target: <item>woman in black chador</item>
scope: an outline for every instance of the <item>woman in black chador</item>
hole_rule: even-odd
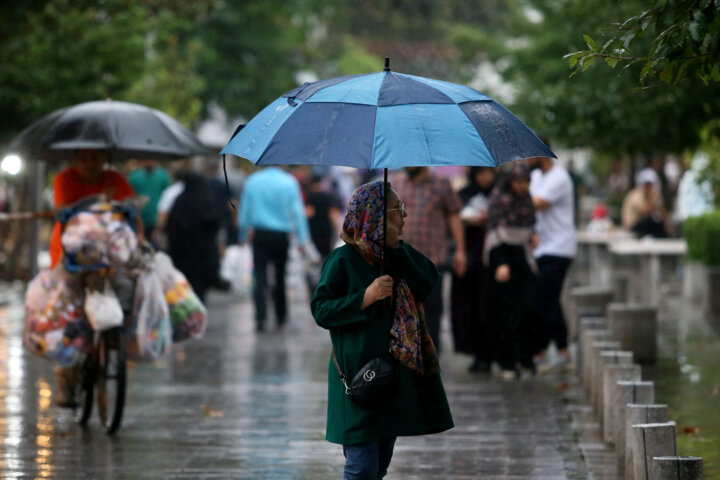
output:
[[[168,253],[176,267],[185,275],[198,297],[203,301],[207,290],[217,283],[219,266],[218,234],[221,224],[221,220],[216,198],[205,177],[195,173],[187,172],[177,176],[184,182],[184,189],[175,201],[169,213],[165,229],[168,245]]]
[[[529,170],[525,165],[517,164],[492,192],[489,203],[489,217],[484,249],[484,255],[488,273],[487,310],[489,321],[493,329],[493,344],[495,348],[495,359],[501,367],[503,378],[512,379],[523,373],[534,373],[533,356],[540,351],[542,326],[537,309],[538,304],[536,278],[537,268],[531,251],[539,240],[534,232],[535,214],[529,191]]]
[[[463,204],[463,208],[460,213],[465,229],[465,237],[467,268],[464,276],[453,275],[451,295],[451,320],[455,352],[473,355],[473,361],[469,368],[470,371],[489,372],[492,359],[492,346],[485,307],[486,303],[486,274],[483,259],[483,248],[488,218],[488,203],[495,179],[495,169],[490,167],[472,167],[468,174],[469,184],[458,192]]]

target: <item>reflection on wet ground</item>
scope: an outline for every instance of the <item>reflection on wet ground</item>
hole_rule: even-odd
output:
[[[70,413],[52,405],[53,375],[51,364],[26,352],[21,345],[22,305],[10,304],[0,314],[0,478],[67,479],[319,479],[340,478],[343,462],[341,447],[324,441],[327,370],[330,346],[327,332],[315,326],[302,298],[293,303],[291,324],[282,332],[255,334],[250,303],[226,295],[213,293],[209,300],[211,319],[205,338],[178,346],[166,364],[138,364],[131,369],[127,405],[122,428],[114,438],[105,435],[95,414],[85,430],[74,425]],[[469,358],[453,355],[449,343],[442,358],[445,384],[457,428],[439,435],[400,438],[387,479],[577,479],[589,477],[568,417],[566,385],[574,379],[550,376],[510,383],[466,373]],[[672,323],[670,313],[663,316],[662,362],[650,373],[658,383],[658,399],[671,405],[681,431],[686,426],[700,429],[680,437],[681,454],[706,456],[706,479],[718,470],[718,372],[713,363],[719,353],[717,335],[696,330],[694,320]]]
[[[327,443],[324,439],[329,338],[327,332],[315,326],[303,302],[294,303],[292,323],[282,332],[255,334],[250,303],[219,294],[210,296],[211,321],[204,339],[180,345],[166,364],[133,366],[130,374],[128,399],[122,428],[115,437],[105,436],[95,415],[85,430],[74,425],[70,413],[52,405],[53,376],[51,364],[24,351],[21,344],[22,306],[9,306],[0,316],[0,470],[4,478],[180,479],[217,478],[248,479],[317,479],[340,478],[344,461],[340,446]],[[442,359],[447,391],[457,427],[448,433],[399,439],[388,479],[536,478],[541,479],[585,478],[583,463],[569,427],[562,398],[549,378],[511,384],[467,374],[468,358],[447,354]]]

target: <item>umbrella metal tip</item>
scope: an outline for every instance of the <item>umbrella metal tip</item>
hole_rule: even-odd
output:
[[[384,71],[391,71],[390,66],[390,61],[389,57],[385,57],[384,67]]]

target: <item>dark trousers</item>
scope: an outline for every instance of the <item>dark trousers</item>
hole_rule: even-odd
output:
[[[559,351],[568,347],[568,330],[560,302],[562,287],[568,270],[572,262],[572,258],[545,255],[536,259],[539,272],[539,288],[541,303],[541,314],[544,319],[548,338],[554,342]]]
[[[439,355],[441,349],[440,342],[440,323],[443,310],[442,287],[442,280],[438,282],[433,291],[424,301],[424,306],[427,326],[431,337],[436,349]]]
[[[287,233],[267,230],[256,230],[252,241],[255,283],[254,292],[254,300],[256,311],[257,327],[263,327],[267,317],[266,294],[268,287],[268,277],[267,273],[269,264],[273,263],[275,276],[274,288],[272,293],[278,325],[285,323],[287,310],[285,291],[285,274],[288,255],[289,237]]]

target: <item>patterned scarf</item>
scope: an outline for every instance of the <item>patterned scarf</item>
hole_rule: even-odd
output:
[[[411,370],[421,374],[437,373],[439,369],[438,357],[427,327],[422,303],[416,302],[407,282],[401,278],[395,284],[393,303],[395,307],[393,322],[390,332],[390,349],[396,359]],[[382,180],[359,187],[354,193],[348,204],[341,237],[344,242],[354,247],[369,264],[376,266],[383,265],[383,217],[384,190]]]
[[[484,243],[483,260],[485,264],[489,265],[489,254],[492,249],[502,244],[514,245],[523,247],[527,263],[533,271],[537,272],[537,268],[530,242],[534,230],[535,218],[535,212],[530,194],[516,196],[512,189],[511,182],[515,180],[530,180],[530,173],[528,167],[521,163],[516,163],[507,174],[492,191],[489,201],[488,211],[489,215],[488,226]]]
[[[530,173],[528,167],[521,163],[516,163],[506,175],[493,190],[490,196],[488,209],[489,217],[489,228],[492,229],[502,226],[510,227],[531,228],[535,225],[535,211],[530,194],[519,196],[515,195],[512,190],[511,182],[521,180],[530,180]]]

